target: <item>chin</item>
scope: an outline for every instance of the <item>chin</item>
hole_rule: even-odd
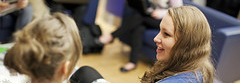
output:
[[[160,60],[161,62],[162,58],[161,56],[163,55],[157,54],[156,57],[159,62]]]
[[[163,59],[159,58],[156,59],[159,61],[163,61]]]
[[[165,55],[160,55],[158,54],[156,55],[157,61],[164,61],[164,62],[169,60],[165,57],[162,57]]]

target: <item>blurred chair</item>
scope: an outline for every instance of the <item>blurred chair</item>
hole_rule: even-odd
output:
[[[219,36],[219,31],[217,30],[222,29],[224,29],[222,28],[228,29],[229,27],[240,26],[240,21],[237,19],[231,16],[221,12],[208,7],[206,7],[200,6],[191,2],[187,0],[183,0],[185,5],[192,5],[200,9],[206,17],[208,21],[212,31],[212,57],[214,61],[215,65],[215,68],[218,64],[219,60],[223,46],[223,44],[219,43],[224,41],[220,40],[219,40],[215,37],[219,37],[220,35]]]
[[[221,80],[225,83],[229,83],[240,79],[240,64],[239,66],[240,60],[240,26],[232,26],[234,27],[223,28],[218,30],[217,33],[217,37],[216,35],[215,40],[217,40],[217,43],[215,43],[220,53],[217,54],[219,54],[218,64],[216,66],[216,70],[217,74]]]
[[[118,17],[122,17],[124,7],[125,1],[126,0],[107,0],[106,9],[107,11]]]

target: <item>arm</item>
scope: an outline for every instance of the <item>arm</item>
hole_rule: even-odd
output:
[[[166,9],[156,9],[152,12],[151,16],[156,19],[160,19],[159,20],[163,18],[167,13],[168,10]]]
[[[183,1],[181,0],[169,0],[169,3],[170,7],[178,7],[183,6]]]
[[[167,13],[168,9],[164,9],[158,8],[160,9],[156,9],[152,12],[151,16],[155,18],[156,19],[162,19]],[[168,3],[169,7],[178,7],[183,5],[183,1],[181,0],[169,0],[169,5]]]
[[[17,5],[20,9],[25,8],[28,4],[29,0],[19,0],[17,3]]]

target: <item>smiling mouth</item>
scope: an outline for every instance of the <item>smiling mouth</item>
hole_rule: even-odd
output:
[[[163,48],[159,47],[156,48],[159,50],[165,50]]]
[[[156,52],[159,53],[164,52],[162,51],[166,50],[160,47],[157,47],[157,48]]]

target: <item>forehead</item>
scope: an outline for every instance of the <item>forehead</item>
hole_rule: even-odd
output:
[[[170,32],[173,33],[174,31],[174,24],[172,18],[168,13],[166,16],[164,16],[160,24],[160,28],[161,30],[165,30]]]

